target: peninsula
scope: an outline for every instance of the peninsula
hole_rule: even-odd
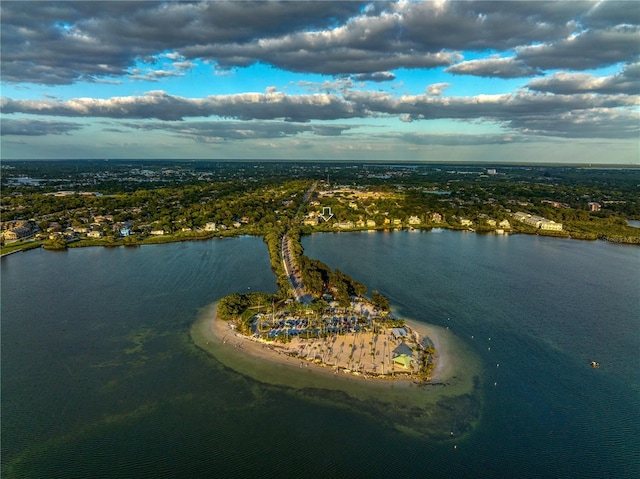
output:
[[[297,363],[299,368],[323,369],[336,374],[347,374],[364,379],[399,380],[427,383],[442,370],[443,358],[438,352],[438,337],[426,327],[397,318],[391,312],[388,298],[374,290],[370,298],[365,298],[366,287],[338,270],[332,271],[325,263],[305,257],[300,242],[300,233],[294,227],[277,236],[277,246],[270,245],[270,252],[278,252],[278,259],[272,258],[272,263],[280,267],[274,269],[279,278],[280,291],[272,295],[265,293],[231,294],[220,300],[211,330],[223,344],[244,350],[247,354],[269,360]],[[311,185],[305,193],[293,223],[317,186],[317,182]]]

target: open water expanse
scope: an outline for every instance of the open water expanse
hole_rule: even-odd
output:
[[[127,248],[89,248],[58,252],[34,250],[1,259],[2,477],[64,478],[85,477],[208,477],[521,477],[640,478],[640,247],[529,236],[494,236],[435,230],[427,233],[409,232],[320,234],[302,239],[307,255],[321,260],[388,296],[397,314],[449,328],[475,352],[482,363],[482,417],[471,434],[440,442],[407,435],[350,406],[334,405],[330,395],[263,384],[227,368],[193,345],[188,331],[192,323],[212,302],[229,293],[277,289],[265,245],[260,238],[241,238]],[[590,368],[590,360],[600,361],[600,369]]]

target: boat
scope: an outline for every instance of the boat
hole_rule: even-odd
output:
[[[595,368],[599,368],[599,363],[595,361],[591,361],[590,364],[591,367]]]

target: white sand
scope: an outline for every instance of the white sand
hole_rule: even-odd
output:
[[[248,355],[258,358],[306,370],[310,369],[327,374],[348,374],[357,379],[398,382],[413,382],[419,379],[417,374],[417,364],[412,364],[412,370],[393,363],[392,352],[402,341],[394,339],[389,329],[375,335],[370,332],[350,333],[323,339],[308,339],[294,338],[288,343],[268,342],[244,336],[231,328],[229,323],[222,321],[214,314],[210,324],[211,339],[217,340],[225,347],[240,349]],[[441,335],[441,328],[411,321],[407,321],[407,326],[419,334],[421,340],[425,337],[430,338],[436,350],[434,357],[435,366],[432,372],[431,382],[443,381],[451,376],[453,369],[450,359],[450,344]],[[301,357],[291,357],[295,353]]]

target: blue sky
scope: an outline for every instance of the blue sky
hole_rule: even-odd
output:
[[[499,2],[428,1],[424,2],[247,2],[1,2],[1,151],[3,159],[137,158],[142,159],[322,159],[418,161],[475,161],[545,163],[640,164],[640,4],[636,2]]]

